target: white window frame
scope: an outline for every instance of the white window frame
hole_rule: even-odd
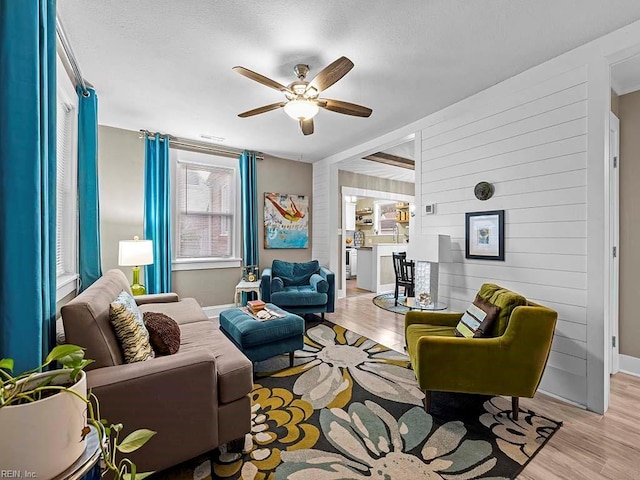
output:
[[[380,223],[381,219],[381,206],[391,204],[395,201],[381,200],[376,200],[374,203],[374,228],[378,235],[393,235],[393,231],[389,232],[389,230],[382,230]]]
[[[173,230],[172,235],[175,247],[173,248],[172,271],[180,271],[225,268],[238,268],[242,266],[241,249],[241,197],[239,163],[237,159],[208,154],[175,149],[170,149],[172,184],[172,225]],[[178,163],[184,163],[207,166],[216,166],[233,169],[235,184],[235,208],[233,214],[233,240],[231,257],[182,258],[176,258],[178,240],[177,176]]]
[[[78,134],[78,98],[73,84],[58,54],[57,59],[57,68],[56,107],[60,100],[75,113],[70,116],[71,126],[71,136],[70,143],[72,147],[70,154],[67,179],[69,192],[69,200],[63,213],[65,232],[63,236],[65,243],[63,247],[64,273],[56,275],[56,298],[57,302],[73,292],[77,292],[77,281],[78,277],[77,266],[77,238],[78,234],[77,213],[77,156]],[[56,243],[58,233],[56,230]]]

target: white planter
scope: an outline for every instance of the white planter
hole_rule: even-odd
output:
[[[61,392],[30,404],[7,406],[0,409],[0,469],[4,472],[16,472],[13,478],[36,478],[40,480],[48,480],[60,474],[72,465],[85,450],[85,442],[81,436],[82,429],[86,426],[86,404],[72,393]],[[86,375],[82,371],[80,378],[71,389],[86,399]],[[68,374],[65,373],[54,380],[53,384],[61,384],[68,380]],[[61,371],[60,370],[35,375],[35,379],[39,379]]]

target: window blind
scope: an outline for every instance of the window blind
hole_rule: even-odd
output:
[[[176,258],[230,258],[233,254],[234,210],[235,186],[235,173],[232,168],[186,163],[178,163],[177,182],[177,239]]]
[[[72,182],[71,176],[72,172],[71,164],[73,155],[72,148],[72,129],[73,125],[72,118],[74,111],[73,107],[59,100],[57,104],[57,157],[56,210],[56,275],[60,276],[71,272],[70,263],[72,259],[68,258],[70,254],[67,247],[73,241],[70,237],[74,233],[73,219],[69,213],[74,199],[71,188]]]

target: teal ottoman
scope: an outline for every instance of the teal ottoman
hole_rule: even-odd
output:
[[[221,312],[219,316],[220,330],[253,362],[258,362],[285,353],[289,353],[290,365],[293,367],[294,351],[303,348],[305,323],[302,317],[285,311],[272,304],[268,303],[266,305],[269,309],[285,315],[284,317],[262,321],[256,319],[238,308],[229,309]]]

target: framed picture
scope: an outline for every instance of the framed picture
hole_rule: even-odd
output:
[[[479,259],[504,261],[504,210],[497,210],[495,211],[490,211],[466,213],[465,226],[465,257],[469,259]]]
[[[308,248],[308,228],[309,204],[307,196],[291,194],[271,193],[264,193],[264,244],[266,249],[295,249]]]

